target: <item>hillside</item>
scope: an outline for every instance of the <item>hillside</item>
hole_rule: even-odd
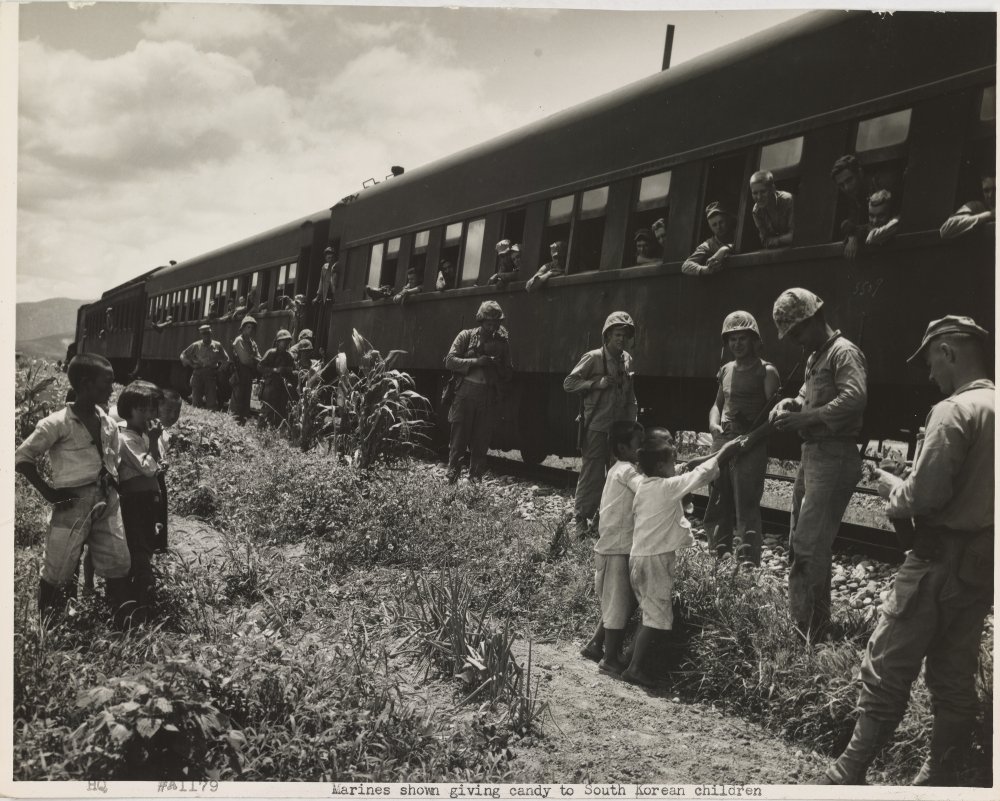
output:
[[[16,336],[15,349],[27,355],[51,358],[61,358],[65,356],[66,346],[74,339],[77,311],[80,306],[91,301],[64,298],[51,298],[43,301],[16,303]]]

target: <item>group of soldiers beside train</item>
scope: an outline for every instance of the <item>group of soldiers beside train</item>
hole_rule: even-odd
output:
[[[807,358],[804,383],[796,395],[782,400],[778,373],[760,356],[762,338],[755,318],[746,311],[734,311],[723,321],[722,338],[734,358],[720,368],[718,393],[708,415],[714,453],[677,467],[675,442],[667,429],[639,426],[633,385],[634,363],[626,348],[636,329],[629,314],[613,312],[603,325],[603,347],[585,353],[563,382],[565,391],[581,395],[581,466],[574,503],[578,536],[596,527],[595,590],[601,605],[601,623],[581,654],[598,662],[600,672],[642,685],[651,684],[654,665],[669,645],[676,553],[694,543],[684,511],[684,495],[712,481],[706,527],[710,549],[759,566],[761,546],[760,503],[767,463],[766,435],[771,430],[798,432],[803,443],[792,499],[788,591],[790,617],[805,643],[830,637],[832,543],[863,469],[858,444],[867,397],[867,363],[863,353],[825,320],[823,301],[808,289],[793,288],[776,298],[772,315],[779,336],[800,345]],[[913,784],[952,785],[971,740],[979,707],[975,681],[981,635],[993,598],[994,397],[988,332],[967,317],[952,315],[931,322],[910,362],[924,361],[945,399],[930,410],[922,443],[911,466],[887,459],[880,467],[878,489],[890,518],[915,526],[907,550],[863,659],[859,717],[847,748],[818,782],[862,785],[868,767],[899,725],[923,662],[934,714],[930,752]],[[477,312],[478,327],[461,331],[445,358],[446,367],[460,377],[453,389],[448,481],[456,482],[466,448],[471,451],[469,480],[481,478],[502,385],[512,374],[510,343],[499,304],[487,300]],[[638,607],[642,616],[631,653],[622,654],[626,623]]]

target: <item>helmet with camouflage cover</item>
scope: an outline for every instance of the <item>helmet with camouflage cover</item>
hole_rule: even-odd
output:
[[[784,338],[793,327],[813,317],[823,307],[823,301],[809,290],[802,288],[792,288],[782,293],[774,303],[772,315],[778,331],[779,340]]]
[[[277,333],[275,338],[275,342],[283,341],[287,340],[289,341],[293,339],[291,333],[286,329],[280,329]]]
[[[727,315],[723,323],[721,334],[722,339],[725,344],[727,334],[743,331],[752,331],[759,341],[761,339],[758,325],[753,315],[746,311],[738,310]]]
[[[617,311],[610,314],[605,321],[602,331],[602,336],[606,338],[611,329],[618,326],[624,326],[628,329],[627,336],[631,339],[635,334],[635,324],[630,316],[627,312]]]
[[[504,317],[502,309],[496,301],[488,300],[482,303],[479,308],[476,315],[476,319],[479,323],[485,319],[497,319],[502,321]]]

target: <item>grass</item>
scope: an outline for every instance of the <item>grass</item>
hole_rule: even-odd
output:
[[[239,428],[230,417],[187,408],[174,432],[169,479],[173,512],[200,519],[223,534],[218,552],[158,558],[161,623],[123,635],[110,631],[100,602],[81,597],[67,621],[52,629],[38,623],[33,600],[46,509],[29,487],[17,487],[14,673],[14,761],[17,779],[153,778],[165,771],[173,777],[272,780],[496,781],[520,776],[509,747],[513,734],[544,727],[546,705],[531,674],[531,648],[523,665],[513,658],[515,638],[572,639],[590,631],[597,613],[592,588],[592,544],[556,536],[558,523],[527,522],[518,516],[515,501],[490,484],[449,486],[406,459],[367,471],[329,458],[317,448],[304,453],[278,434]],[[852,726],[860,654],[873,622],[838,610],[845,638],[811,651],[795,645],[782,584],[770,573],[736,572],[693,548],[679,561],[680,639],[671,690],[688,699],[712,701],[781,733],[799,746],[833,755],[843,744]],[[877,769],[885,782],[906,783],[928,743],[930,714],[926,687],[918,680],[909,714]],[[984,643],[980,686],[984,714],[972,779],[983,782],[992,731],[992,626]]]

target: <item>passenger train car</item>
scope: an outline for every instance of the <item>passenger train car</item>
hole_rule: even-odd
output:
[[[407,350],[404,363],[429,397],[436,398],[444,378],[443,358],[458,330],[471,325],[482,300],[497,299],[505,311],[516,369],[493,446],[520,449],[526,460],[574,452],[577,400],[562,391],[562,379],[584,351],[601,345],[601,323],[610,311],[625,309],[636,319],[636,385],[644,420],[679,429],[704,430],[723,353],[719,333],[724,315],[739,308],[752,312],[760,323],[768,357],[783,375],[786,394],[794,394],[802,379],[802,353],[778,339],[770,317],[773,300],[786,288],[805,285],[823,297],[828,320],[865,350],[870,372],[870,399],[865,425],[868,438],[912,438],[936,396],[923,368],[905,364],[929,320],[949,313],[968,314],[992,330],[994,320],[994,226],[959,241],[942,242],[936,229],[964,202],[979,198],[980,175],[995,175],[995,14],[825,12],[810,14],[345,198],[327,212],[150,275],[146,283],[147,317],[173,316],[172,328],[143,328],[142,358],[149,375],[179,382],[184,376],[176,357],[210,309],[209,298],[256,285],[268,294],[315,291],[323,244],[335,242],[340,258],[335,300],[318,332],[319,344],[332,354],[357,328],[380,347]],[[845,260],[838,224],[844,213],[829,168],[848,152],[892,189],[900,205],[902,232],[890,245],[865,249],[856,261]],[[761,250],[751,216],[749,176],[765,168],[795,197],[794,245],[785,249]],[[681,263],[709,233],[703,209],[718,200],[736,211],[738,251],[717,275],[695,278],[681,274]],[[503,237],[521,243],[521,278],[501,291],[486,283],[497,267],[494,244]],[[548,256],[549,242],[567,242],[567,275],[552,279],[542,292],[525,293],[524,282]],[[667,222],[660,263],[636,265],[633,235],[660,217]],[[402,286],[410,266],[422,273],[423,291],[402,306],[365,297],[369,285]],[[456,287],[436,292],[437,264],[444,259],[457,266]],[[792,451],[794,440],[778,438],[775,449]],[[273,332],[264,325],[257,338],[266,347]]]

